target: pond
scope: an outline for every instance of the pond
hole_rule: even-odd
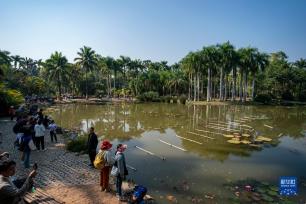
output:
[[[305,180],[299,186],[299,195],[292,199],[298,203],[304,203],[306,198],[306,113],[306,107],[243,106],[239,105],[211,105],[201,106],[174,104],[151,103],[147,104],[86,105],[75,104],[55,106],[55,110],[51,115],[60,126],[66,128],[80,128],[86,132],[90,126],[94,126],[99,137],[111,140],[113,144],[124,143],[128,145],[126,153],[127,164],[136,168],[136,172],[129,170],[129,177],[138,183],[147,186],[151,194],[161,203],[168,203],[168,200],[177,201],[181,203],[238,203],[234,192],[225,187],[228,184],[247,179],[252,179],[278,186],[280,176],[297,176],[299,180]],[[263,136],[267,141],[256,140],[257,136]],[[135,146],[139,147],[155,154],[150,155]],[[229,143],[228,140],[239,141],[240,144]]]

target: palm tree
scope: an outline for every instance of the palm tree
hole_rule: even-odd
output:
[[[256,50],[258,49],[254,49],[253,56],[253,60],[254,60],[252,68],[251,66],[250,68],[253,80],[252,81],[252,92],[251,97],[252,95],[252,100],[254,100],[255,94],[255,90],[256,74],[260,71],[264,71],[267,66],[269,61],[268,62],[269,55],[268,55],[265,53],[261,53]]]
[[[4,71],[2,65],[7,65],[9,66],[11,61],[11,57],[9,56],[10,52],[2,50],[0,50],[0,77],[4,76]]]
[[[231,45],[229,41],[218,46],[221,54],[220,64],[221,62],[220,71],[220,100],[224,100],[225,99],[224,92],[224,77],[225,73],[227,73],[234,67],[233,65],[235,61],[235,49],[233,45]]]
[[[68,69],[68,61],[66,57],[61,54],[63,53],[57,51],[53,54],[50,55],[52,56],[48,59],[47,59],[45,64],[47,71],[49,74],[49,80],[55,80],[58,88],[58,97],[61,101],[61,88],[63,81],[67,78],[68,72],[67,67]]]
[[[20,67],[20,63],[20,62],[22,58],[18,55],[11,56],[12,59],[14,64],[14,68],[17,69],[17,65],[18,63],[19,66],[18,67]]]
[[[220,53],[216,46],[211,46],[207,47],[203,47],[202,52],[201,50],[202,63],[207,69],[207,92],[206,99],[207,101],[211,101],[212,95],[212,71],[216,69],[220,62]]]
[[[97,65],[97,61],[95,53],[96,52],[89,47],[85,46],[82,48],[80,48],[80,52],[77,52],[77,53],[79,57],[75,58],[74,61],[76,61],[81,67],[85,73],[86,87],[86,100],[88,100],[88,83],[87,76],[88,72],[92,71]]]
[[[239,61],[241,77],[240,86],[240,101],[242,101],[242,96],[243,94],[243,99],[244,103],[246,101],[248,84],[248,74],[252,67],[255,67],[256,63],[255,54],[256,56],[257,49],[255,48],[248,47],[246,48],[242,48],[238,50],[239,56]],[[244,85],[242,88],[242,81],[244,81]],[[243,90],[244,88],[244,92]]]

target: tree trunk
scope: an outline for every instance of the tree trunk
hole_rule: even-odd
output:
[[[243,95],[242,97],[243,91],[243,70],[241,70],[240,73],[240,85],[239,92],[240,102],[242,102]]]
[[[196,93],[197,94],[196,92],[197,90],[196,81],[196,74],[194,74],[194,80],[193,78],[194,82],[194,101],[196,101],[197,97]]]
[[[227,99],[227,84],[228,86],[227,81],[227,77],[226,75],[224,82],[224,97],[223,97],[226,102]]]
[[[244,77],[244,90],[243,101],[246,102],[247,94],[247,90],[248,92],[247,87],[248,89],[247,84],[248,86],[247,80],[247,76],[248,74],[245,70]]]
[[[237,73],[236,67],[234,67],[233,70],[233,79],[232,92],[232,96],[231,100],[234,101],[235,101],[236,97],[236,87]]]
[[[85,68],[85,73],[86,87],[86,100],[88,100],[88,84],[87,75],[87,71]]]
[[[210,101],[211,99],[211,70],[212,69],[208,68],[208,74],[207,89],[207,101]]]
[[[221,67],[220,76],[220,87],[219,100],[222,101],[223,99],[223,67]]]
[[[58,74],[58,89],[59,95],[58,100],[61,100],[61,84],[60,77]]]
[[[191,86],[192,82],[191,75],[189,72],[189,82],[188,86],[189,84],[188,90],[189,88],[188,97],[189,102],[191,99]]]
[[[200,98],[200,75],[198,71],[197,76],[197,99],[199,102]]]
[[[256,79],[256,75],[254,72],[253,76],[252,85],[252,101],[254,101],[255,95],[255,87]]]

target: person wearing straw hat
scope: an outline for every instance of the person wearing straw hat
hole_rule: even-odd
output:
[[[101,191],[104,191],[108,192],[110,191],[109,186],[109,179],[110,169],[114,162],[113,157],[112,159],[111,151],[112,145],[108,140],[104,140],[101,145],[100,150],[105,152],[104,155],[104,165],[101,170],[100,173],[100,181]]]

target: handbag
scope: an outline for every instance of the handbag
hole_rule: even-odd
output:
[[[119,175],[119,171],[118,167],[114,165],[111,170],[111,176],[117,177]]]
[[[33,141],[34,140],[30,140],[29,144],[28,144],[30,149],[32,150],[36,150],[36,147]]]

